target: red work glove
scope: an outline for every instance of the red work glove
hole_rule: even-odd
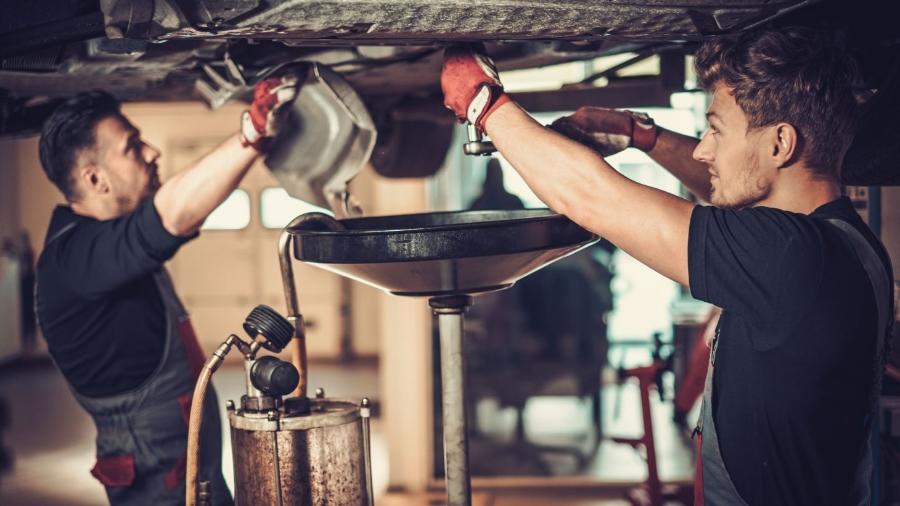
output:
[[[550,127],[560,133],[597,151],[603,156],[611,156],[631,146],[646,152],[655,146],[657,138],[657,128],[653,120],[646,114],[625,110],[619,110],[596,107],[581,107],[572,115],[560,118],[553,122]]]
[[[280,77],[271,77],[257,83],[254,89],[254,98],[248,110],[244,111],[242,118],[240,137],[242,145],[252,147],[258,151],[263,151],[269,139],[277,133],[277,116],[280,109],[295,98],[299,88],[297,75],[288,74]]]
[[[479,44],[464,44],[448,47],[445,51],[441,79],[445,106],[453,112],[461,123],[467,121],[483,132],[486,119],[500,106],[510,100],[504,91],[494,64],[484,53],[484,48]]]

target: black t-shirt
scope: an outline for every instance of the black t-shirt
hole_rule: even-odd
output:
[[[152,200],[148,199],[130,214],[120,218],[102,221],[76,214],[68,206],[59,206],[54,210],[48,230],[47,241],[37,264],[38,299],[36,307],[43,334],[47,341],[50,353],[69,383],[81,394],[93,397],[107,396],[135,389],[154,371],[160,360],[165,343],[166,325],[165,309],[153,276],[189,237],[173,236],[163,227]],[[67,227],[72,228],[52,239]]]
[[[693,296],[723,308],[715,361],[713,411],[724,463],[739,493],[751,505],[847,505],[864,438],[862,421],[870,406],[875,339],[884,333],[877,331],[877,310],[872,283],[853,250],[827,218],[843,219],[857,228],[875,246],[890,276],[890,262],[883,248],[845,197],[819,207],[810,216],[761,207],[737,210],[697,207],[692,214],[689,237],[689,283]]]

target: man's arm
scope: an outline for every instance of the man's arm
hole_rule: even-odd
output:
[[[293,99],[297,94],[298,79],[295,75],[267,78],[255,85],[254,98],[249,110],[244,112],[240,132],[232,136],[188,169],[176,175],[160,187],[153,200],[165,229],[175,236],[187,236],[196,232],[211,212],[226,199],[237,186],[269,141],[276,133],[276,116],[280,108]]]
[[[709,202],[711,189],[709,172],[706,164],[694,160],[692,154],[699,140],[695,138],[658,127],[658,137],[655,145],[647,154],[655,161],[678,179],[693,194],[703,201]]]
[[[693,204],[676,196],[632,181],[618,173],[594,151],[539,124],[514,103],[500,105],[485,121],[485,128],[495,145],[541,199],[556,211],[567,216],[583,227],[604,237],[656,271],[684,285],[688,285],[688,232]]]
[[[702,200],[709,201],[710,190],[709,175],[706,165],[693,159],[693,151],[699,141],[695,138],[676,133],[657,126],[648,115],[630,111],[587,106],[579,108],[574,114],[557,119],[550,127],[580,143],[584,144],[606,157],[617,153],[629,147],[633,147],[643,151],[682,182],[695,195]]]
[[[177,174],[160,187],[154,198],[154,204],[166,230],[175,236],[187,236],[197,231],[208,216],[217,206],[221,204],[238,185],[259,154],[252,146],[243,146],[238,134],[234,134],[224,142],[189,168]]]

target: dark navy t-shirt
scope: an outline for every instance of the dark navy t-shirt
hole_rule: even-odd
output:
[[[107,396],[132,390],[148,378],[158,365],[164,348],[166,333],[165,309],[153,276],[189,237],[174,236],[165,230],[150,198],[129,215],[117,219],[101,221],[76,214],[68,206],[58,206],[53,212],[45,245],[37,265],[38,298],[35,308],[52,357],[68,381],[80,394],[93,397]]]
[[[690,286],[693,296],[723,308],[715,360],[713,411],[723,459],[738,492],[751,506],[848,505],[864,439],[863,421],[870,406],[875,339],[884,335],[877,330],[877,309],[872,285],[855,252],[828,218],[844,219],[862,232],[880,255],[890,276],[890,262],[883,248],[845,197],[823,205],[808,216],[764,207],[730,210],[698,206],[692,213],[689,237],[689,266]]]

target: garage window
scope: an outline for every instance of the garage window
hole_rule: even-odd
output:
[[[264,188],[260,195],[260,209],[261,223],[265,228],[276,229],[282,229],[293,219],[302,214],[310,212],[321,212],[330,215],[334,215],[331,211],[308,203],[290,196],[283,188],[277,187]]]
[[[245,191],[240,189],[236,189],[210,214],[204,222],[201,228],[203,230],[240,230],[245,228],[249,225],[251,209],[249,194]]]

